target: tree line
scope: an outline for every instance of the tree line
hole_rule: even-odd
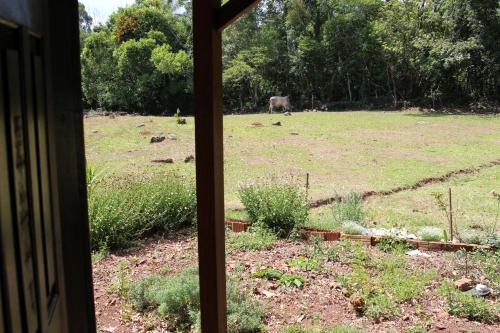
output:
[[[289,95],[294,108],[339,108],[418,105],[434,107],[478,101],[497,101],[500,95],[500,2],[496,0],[264,0],[230,27],[223,33],[223,79],[225,112],[256,112],[266,108],[270,95]],[[184,0],[136,0],[136,4],[116,10],[105,23],[92,27],[91,20],[84,7],[80,5],[82,84],[84,102],[88,107],[152,114],[174,113],[178,107],[184,114],[192,111],[193,76],[191,2]]]

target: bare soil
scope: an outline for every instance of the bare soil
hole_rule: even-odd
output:
[[[402,332],[423,322],[426,317],[425,328],[432,332],[500,332],[500,324],[493,325],[475,322],[450,316],[444,309],[442,298],[435,296],[435,290],[441,282],[436,282],[427,289],[421,301],[405,304],[400,307],[402,315],[379,322],[356,314],[343,290],[336,282],[335,275],[349,272],[351,268],[347,265],[337,262],[325,262],[320,272],[308,272],[288,267],[287,261],[291,258],[306,254],[310,245],[303,241],[277,241],[272,249],[263,251],[241,251],[229,254],[226,259],[228,276],[234,276],[238,270],[242,275],[242,287],[251,291],[254,297],[262,302],[266,310],[265,322],[270,333],[278,332],[284,327],[293,323],[308,325],[330,326],[343,323],[356,325],[367,332]],[[95,303],[98,326],[101,332],[169,332],[165,324],[156,314],[135,312],[126,301],[112,292],[111,287],[118,271],[120,261],[127,263],[127,275],[130,282],[150,274],[172,274],[197,263],[197,247],[196,236],[192,233],[185,231],[166,238],[152,239],[137,247],[115,253],[94,264],[93,271],[95,294]],[[408,257],[409,264],[419,268],[435,268],[442,277],[457,279],[460,274],[456,261],[450,260],[450,254],[441,252],[430,252],[431,258]],[[305,285],[302,289],[281,287],[275,282],[250,278],[251,273],[262,266],[272,267],[286,272],[299,274],[305,278]],[[376,255],[378,250],[370,247],[371,254]]]

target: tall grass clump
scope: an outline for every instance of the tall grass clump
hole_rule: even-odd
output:
[[[349,234],[363,234],[365,223],[364,221],[365,217],[365,213],[363,205],[363,201],[361,195],[357,193],[348,193],[343,199],[337,196],[331,207],[332,212],[333,226]]]
[[[194,185],[190,182],[182,179],[170,177],[160,179],[156,178],[131,182],[127,184],[107,185],[102,185],[93,181],[89,182],[88,200],[89,210],[90,235],[91,245],[94,250],[105,248],[113,249],[126,247],[132,245],[145,236],[156,234],[162,234],[194,225],[196,217],[196,198]],[[93,175],[89,171],[87,175]]]
[[[154,310],[165,319],[170,329],[177,331],[187,330],[194,326],[196,332],[200,332],[200,323],[199,278],[196,268],[190,268],[183,271],[167,277],[149,276],[132,283],[128,295],[129,299],[135,308],[143,311]],[[259,303],[251,299],[250,294],[241,290],[239,282],[229,278],[227,288],[227,318],[228,332],[236,333],[259,332],[265,330],[262,321],[264,311]]]
[[[248,184],[240,187],[239,191],[240,199],[244,206],[249,217],[249,221],[252,225],[270,230],[280,238],[286,238],[295,235],[301,227],[305,225],[309,215],[309,206],[305,191],[299,186],[289,182],[267,182],[269,183]]]

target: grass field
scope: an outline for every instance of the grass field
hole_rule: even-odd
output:
[[[225,197],[227,210],[241,207],[237,193],[239,183],[263,177],[292,177],[301,183],[305,182],[306,173],[310,174],[310,198],[315,200],[349,192],[382,191],[414,183],[423,178],[442,175],[450,171],[477,166],[500,158],[500,117],[494,116],[424,114],[417,112],[380,112],[334,112],[295,113],[290,117],[277,114],[230,115],[224,117]],[[172,117],[117,116],[116,118],[97,116],[84,118],[87,161],[93,169],[111,179],[126,180],[134,177],[174,173],[180,176],[194,177],[194,163],[183,163],[184,158],[194,153],[194,119],[188,116],[186,125],[177,125]],[[488,192],[493,188],[500,188],[500,166],[494,166],[473,174],[456,176],[442,183],[432,184],[413,191],[404,191],[390,196],[370,198],[367,203],[369,222],[385,226],[397,226],[444,225],[444,218],[435,205],[431,192],[447,190],[451,185],[456,200],[457,218],[460,227],[490,224],[496,219],[496,204]],[[312,224],[323,225],[329,223],[329,207],[312,210]],[[174,133],[178,139],[150,145],[150,136],[161,134]],[[174,164],[161,164],[150,162],[157,158],[174,158]],[[272,126],[275,121],[280,121],[283,126]]]

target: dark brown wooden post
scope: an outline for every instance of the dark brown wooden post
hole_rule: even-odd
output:
[[[255,4],[258,0],[232,0],[221,6],[221,0],[193,0],[194,85],[195,101],[195,126],[198,232],[199,272],[200,284],[201,326],[203,333],[225,333],[227,329],[226,314],[225,246],[224,241],[224,197],[223,174],[223,131],[222,88],[222,58],[221,31],[227,26]]]
[[[217,11],[220,7],[220,0],[193,0],[194,65],[195,125],[197,196],[199,268],[201,317],[202,333],[226,333],[226,301],[224,221],[223,156],[222,79],[221,33],[216,29],[215,20]]]

